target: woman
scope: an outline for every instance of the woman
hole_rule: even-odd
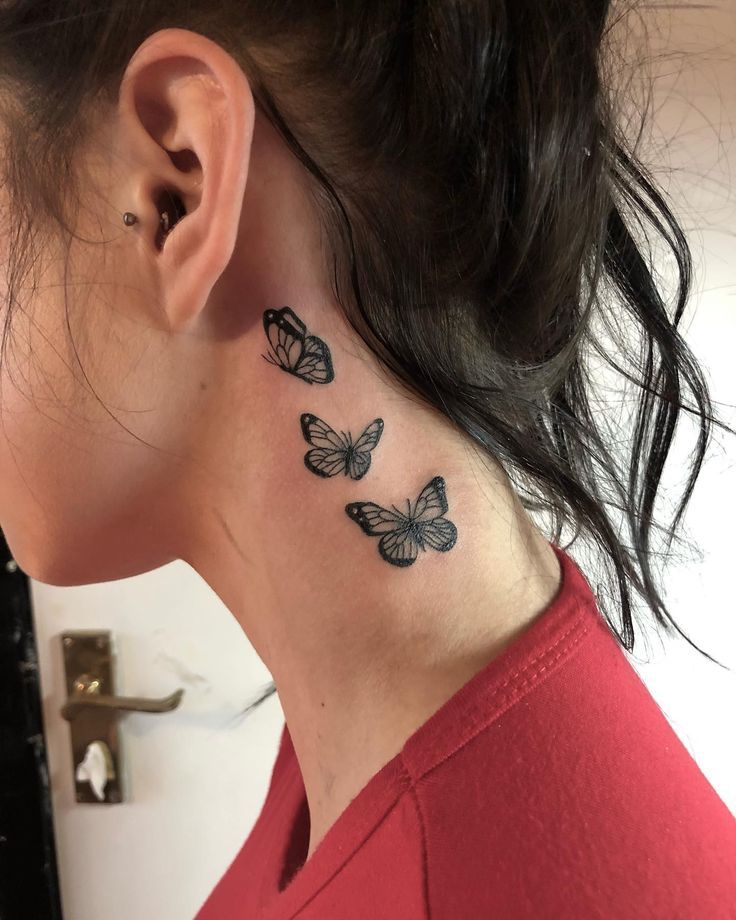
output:
[[[734,822],[627,662],[621,647],[633,648],[632,593],[636,591],[665,626],[669,615],[651,574],[653,504],[677,419],[690,394],[702,428],[680,514],[693,486],[713,418],[702,373],[676,328],[689,290],[689,251],[679,226],[621,136],[604,52],[607,4],[596,0],[450,0],[428,3],[271,2],[18,0],[0,10],[6,290],[2,372],[2,525],[19,565],[36,579],[64,586],[124,578],[181,558],[195,568],[232,611],[275,679],[287,722],[260,821],[198,915],[199,920],[238,918],[727,917],[736,902]],[[640,337],[647,360],[608,334],[601,356],[639,388],[631,446],[594,408],[586,357],[598,341],[595,324],[612,320]],[[619,591],[621,632],[559,540],[566,522],[591,537],[609,560]],[[673,310],[646,266],[636,228],[645,219],[669,242],[682,274]],[[552,511],[553,539],[528,511]]]

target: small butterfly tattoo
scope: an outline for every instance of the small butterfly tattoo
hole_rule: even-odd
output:
[[[425,485],[414,503],[407,499],[407,510],[403,512],[393,505],[390,510],[372,502],[352,502],[345,506],[346,513],[370,536],[380,536],[378,550],[382,558],[393,565],[403,567],[413,565],[420,550],[431,548],[445,553],[456,544],[457,530],[454,523],[442,516],[449,510],[445,492],[445,480],[440,476],[436,476]]]
[[[369,469],[371,461],[371,453],[380,439],[384,425],[383,420],[379,418],[373,419],[354,444],[351,434],[343,432],[338,433],[322,420],[310,413],[305,413],[300,416],[303,438],[314,447],[304,455],[304,461],[307,468],[317,475],[326,478],[342,473],[356,480],[361,479]]]
[[[309,383],[327,384],[335,378],[329,346],[323,340],[314,335],[307,334],[306,326],[288,306],[277,310],[267,309],[263,315],[263,323],[270,347],[270,353],[262,355],[266,360],[287,372]]]

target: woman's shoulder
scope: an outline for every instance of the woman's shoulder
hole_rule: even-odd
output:
[[[609,631],[591,609],[591,630],[548,676],[529,689],[512,680],[482,726],[461,747],[416,777],[411,792],[423,829],[432,917],[497,916],[519,918],[547,916],[653,917],[664,916],[736,918],[736,821],[702,772]],[[415,773],[422,753],[413,752]]]

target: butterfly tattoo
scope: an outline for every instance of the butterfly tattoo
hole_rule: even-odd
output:
[[[335,378],[330,351],[326,343],[318,337],[307,333],[306,326],[288,306],[277,310],[267,309],[263,315],[263,324],[270,348],[269,353],[262,355],[266,360],[287,372],[309,383],[327,384]]]
[[[356,480],[361,479],[369,469],[371,461],[371,452],[377,445],[383,431],[384,423],[380,418],[373,419],[354,444],[350,433],[336,432],[327,423],[310,413],[303,413],[301,417],[301,427],[305,440],[314,447],[304,455],[304,461],[307,468],[317,475],[326,478],[342,473]]]
[[[370,536],[380,536],[378,551],[383,559],[395,566],[404,567],[414,564],[420,550],[430,548],[443,552],[450,550],[455,544],[457,537],[457,530],[454,524],[443,516],[449,510],[445,492],[445,480],[440,476],[436,476],[425,485],[414,503],[407,499],[407,510],[403,512],[393,505],[388,509],[372,502],[351,502],[345,506],[346,513]]]

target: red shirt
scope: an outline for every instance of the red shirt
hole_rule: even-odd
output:
[[[736,918],[736,821],[679,739],[625,655],[599,611],[589,585],[571,557],[555,546],[564,579],[553,602],[497,657],[488,663],[407,739],[401,751],[371,778],[331,827],[305,865],[301,865],[309,843],[309,818],[300,769],[285,725],[265,802],[252,832],[194,920],[481,920],[645,920],[723,920]]]

